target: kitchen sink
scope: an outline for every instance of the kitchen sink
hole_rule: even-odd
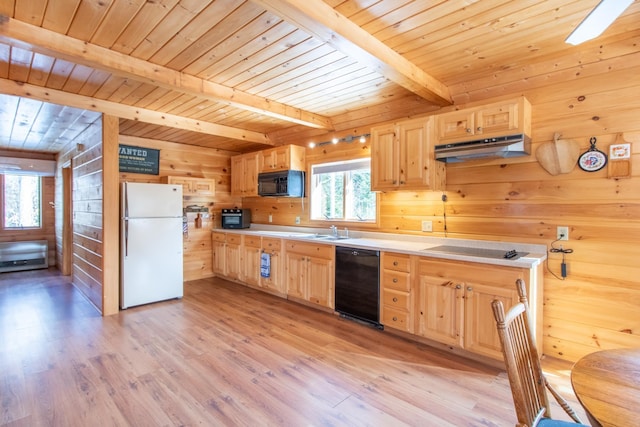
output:
[[[340,240],[347,239],[350,237],[343,236],[339,236],[323,234],[315,234],[310,236],[310,238],[318,239],[333,240]]]

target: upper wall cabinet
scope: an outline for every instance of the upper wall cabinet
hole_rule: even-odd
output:
[[[303,171],[306,169],[305,158],[305,147],[294,145],[286,145],[258,152],[258,166],[259,172],[269,172],[287,170],[296,170]]]
[[[231,157],[231,195],[235,197],[249,197],[258,195],[258,183],[257,179],[258,171],[258,152],[244,154]]]
[[[161,176],[161,182],[171,184],[182,185],[183,189],[183,197],[190,196],[215,196],[215,181],[211,179],[186,177],[170,176]]]
[[[527,98],[521,97],[516,99],[441,114],[435,116],[438,144],[476,139],[522,133],[531,136],[531,106]]]
[[[408,190],[443,190],[445,185],[445,164],[435,161],[433,138],[433,118],[421,118],[371,128],[371,187],[373,191]]]

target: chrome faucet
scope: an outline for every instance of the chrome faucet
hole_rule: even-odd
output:
[[[338,236],[338,230],[337,226],[333,225],[331,225],[330,228],[331,231],[333,236],[337,238]]]

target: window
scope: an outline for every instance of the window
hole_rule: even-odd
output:
[[[3,183],[3,198],[4,204],[3,208],[4,215],[3,222],[4,228],[34,228],[41,227],[41,176],[4,174]]]
[[[360,159],[356,160],[313,165],[311,172],[311,220],[326,220],[361,221],[372,222],[376,220],[376,193],[371,192],[370,173],[370,159]]]

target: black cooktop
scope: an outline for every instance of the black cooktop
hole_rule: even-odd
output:
[[[479,248],[446,245],[441,245],[424,249],[426,251],[430,251],[462,255],[495,259],[506,259],[515,260],[521,257],[528,255],[528,252],[518,252],[514,250],[507,250]]]

